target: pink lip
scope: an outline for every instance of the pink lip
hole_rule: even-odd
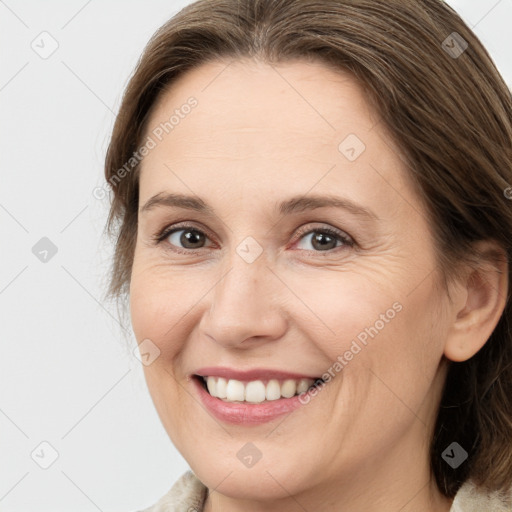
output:
[[[191,379],[202,402],[209,411],[218,419],[224,422],[240,425],[252,425],[265,423],[273,420],[283,415],[291,412],[304,405],[299,399],[299,395],[289,398],[283,398],[276,400],[255,404],[240,402],[226,402],[218,398],[211,396],[201,383],[202,379],[198,376]]]
[[[300,379],[305,378],[315,380],[319,378],[318,376],[313,376],[295,373],[286,372],[269,369],[254,369],[243,371],[225,367],[206,367],[198,369],[194,372],[196,375],[220,377],[242,381],[277,379],[279,380],[292,379]]]

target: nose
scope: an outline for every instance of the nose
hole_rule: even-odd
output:
[[[208,295],[210,302],[203,315],[200,322],[200,330],[203,335],[226,348],[248,348],[281,338],[286,331],[287,325],[286,315],[283,308],[286,298],[285,286],[268,266],[265,258],[260,258],[256,261],[251,263],[246,262],[235,254],[230,268],[223,275]]]

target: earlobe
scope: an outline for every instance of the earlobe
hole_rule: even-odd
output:
[[[483,241],[478,243],[481,255],[481,264],[471,269],[468,273],[463,286],[457,293],[460,300],[454,300],[453,321],[446,339],[444,354],[450,361],[461,362],[470,359],[485,345],[499,321],[505,307],[508,291],[508,266],[506,254],[494,241]],[[499,259],[490,257],[497,254],[501,255]]]

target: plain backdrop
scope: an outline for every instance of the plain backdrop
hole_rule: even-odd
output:
[[[54,512],[135,511],[155,503],[189,466],[169,441],[154,409],[144,381],[141,363],[130,353],[136,340],[122,335],[114,305],[102,302],[112,249],[102,234],[108,206],[107,199],[97,199],[92,191],[103,184],[103,159],[123,89],[146,42],[158,27],[190,1],[181,0],[88,0],[49,1],[0,0],[0,173],[0,309],[1,313],[0,398],[0,512]],[[512,84],[512,0],[451,0],[451,4],[482,39],[508,84]]]

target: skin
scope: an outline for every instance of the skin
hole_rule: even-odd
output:
[[[210,493],[204,509],[211,512],[338,511],[363,512],[448,511],[453,501],[442,496],[430,474],[428,449],[449,360],[467,360],[484,344],[503,312],[506,278],[489,270],[477,287],[475,279],[452,285],[451,302],[439,282],[431,231],[420,201],[409,182],[406,167],[377,115],[371,111],[363,93],[351,76],[312,62],[297,61],[271,66],[256,60],[218,61],[190,70],[162,94],[151,113],[147,135],[193,95],[199,103],[144,159],[141,166],[139,223],[131,281],[130,300],[133,328],[138,342],[148,338],[161,350],[158,358],[144,369],[149,391],[167,434]],[[349,349],[356,336],[372,325],[397,302],[403,307],[307,405],[264,425],[236,426],[216,420],[201,404],[188,376],[202,366],[226,366],[242,369],[262,367],[320,376]],[[278,217],[274,204],[290,197],[314,194],[341,195],[373,211],[378,219],[369,221],[332,206]],[[150,198],[164,191],[202,197],[214,210],[214,215],[164,206],[141,210]],[[204,234],[194,250],[184,245],[181,231],[155,244],[156,233],[186,220]],[[353,237],[354,248],[335,240],[325,249],[313,242],[311,236],[327,226]],[[356,134],[367,148],[354,162],[349,161],[337,148],[348,134]],[[264,252],[250,264],[235,251],[247,236],[253,237]],[[247,469],[235,454],[249,441],[261,451],[261,460]]]

